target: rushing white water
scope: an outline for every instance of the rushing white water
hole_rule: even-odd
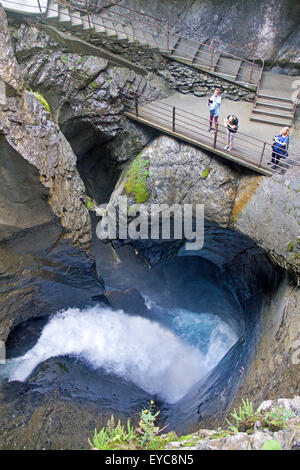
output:
[[[85,360],[92,368],[100,368],[130,381],[151,394],[157,395],[172,404],[185,395],[188,390],[220,360],[237,339],[234,333],[219,318],[206,314],[197,314],[177,309],[172,310],[170,328],[163,327],[159,323],[137,316],[130,316],[121,311],[116,312],[101,306],[96,306],[85,310],[69,309],[54,316],[44,328],[36,345],[22,357],[10,360],[7,369],[9,380],[24,381],[38,364],[51,357],[67,355]],[[206,347],[200,344],[205,335]]]

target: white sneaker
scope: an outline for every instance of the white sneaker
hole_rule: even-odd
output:
[[[228,146],[227,149],[228,152],[232,150],[232,147]]]
[[[225,144],[224,150],[227,150],[229,147],[226,145]]]

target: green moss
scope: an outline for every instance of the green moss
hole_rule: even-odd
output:
[[[210,168],[208,167],[206,167],[202,173],[202,176],[201,174],[202,179],[206,179],[208,176],[210,172]]]
[[[294,247],[292,242],[290,242],[289,241],[288,246],[287,250],[288,248],[288,252],[293,252]]]
[[[146,202],[149,198],[149,194],[147,180],[149,178],[150,174],[145,165],[145,158],[140,153],[133,162],[129,170],[128,174],[128,178],[126,182],[125,187],[127,195],[131,195],[134,196],[136,203],[142,203]]]
[[[94,90],[95,90],[99,87],[98,86],[95,80],[92,82],[91,81],[91,85]]]
[[[94,204],[94,203],[90,197],[88,197],[87,202],[87,206],[88,210],[91,210],[93,208]]]
[[[189,441],[184,443],[182,446],[183,447],[191,447],[195,445],[200,441],[196,439]]]
[[[36,91],[31,91],[32,93],[36,98],[36,99],[40,101],[41,103],[50,114],[51,112],[50,107],[48,103],[42,94]]]
[[[182,436],[177,440],[179,441],[183,441],[190,440],[194,438],[194,435],[192,434],[188,434],[190,435]]]
[[[265,442],[263,446],[263,450],[282,450],[281,444],[278,441],[270,439]]]

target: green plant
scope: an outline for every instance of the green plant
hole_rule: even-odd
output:
[[[156,419],[160,412],[158,411],[153,414],[151,410],[144,409],[142,412],[140,421],[137,430],[142,436],[140,442],[142,447],[145,447],[151,445],[160,431],[159,427],[155,425]]]
[[[131,443],[133,445],[136,435],[134,429],[131,425],[128,419],[126,427],[118,421],[116,426],[115,421],[113,414],[107,422],[106,426],[102,428],[98,433],[96,428],[93,437],[93,442],[88,439],[90,446],[102,450],[113,450],[120,449],[126,447],[130,447]]]
[[[31,92],[41,103],[50,114],[51,112],[50,107],[48,103],[42,94],[36,91],[31,91]]]
[[[90,197],[88,197],[87,201],[87,205],[86,203],[88,210],[91,210],[93,208],[94,204],[94,203]]]
[[[98,86],[95,80],[92,82],[91,81],[91,85],[94,90],[95,90],[99,87]]]
[[[281,444],[278,441],[270,439],[265,442],[262,449],[265,450],[282,450]]]
[[[288,252],[293,252],[294,247],[292,242],[289,242],[288,245]]]
[[[247,420],[253,420],[257,415],[257,413],[253,411],[253,403],[251,402],[247,399],[246,400],[242,399],[242,404],[237,411],[235,408],[232,414],[231,412],[231,416],[234,420],[234,423],[231,423],[227,418],[226,421],[230,430],[235,433],[239,432],[241,423]]]
[[[156,419],[160,412],[158,411],[154,411],[155,407],[154,402],[150,401],[150,409],[144,409],[141,413],[140,420],[137,428],[135,430],[128,419],[126,426],[120,424],[120,419],[116,425],[113,414],[107,422],[107,423],[99,432],[95,429],[92,441],[88,439],[90,446],[101,450],[149,449],[164,449],[166,444],[178,436],[174,433],[161,437],[157,435],[162,431],[155,423]]]
[[[210,170],[210,168],[206,167],[202,173],[202,179],[206,179],[208,177]]]
[[[125,184],[125,190],[128,195],[133,195],[137,203],[143,203],[147,201],[149,197],[149,193],[148,189],[147,180],[150,174],[148,170],[147,171],[148,165],[145,167],[145,160],[140,153],[133,162],[128,172],[128,178]]]
[[[281,408],[277,407],[265,413],[264,418],[268,427],[272,430],[274,431],[282,429],[287,426],[286,425],[286,421],[294,417],[294,413],[291,411],[283,407]]]

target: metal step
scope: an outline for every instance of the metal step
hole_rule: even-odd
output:
[[[49,21],[55,21],[59,19],[59,5],[54,0],[50,0],[49,6],[48,6],[46,15],[46,19]]]
[[[59,6],[59,22],[65,25],[71,25],[71,18],[69,14],[69,9],[64,7]]]
[[[184,57],[188,59],[192,60],[196,53],[198,48],[196,43],[192,42],[187,38],[181,37],[180,36],[174,45],[172,51],[172,56]]]
[[[240,69],[242,62],[241,60],[238,60],[225,57],[221,55],[215,67],[214,72],[218,75],[235,80],[238,73]]]
[[[114,24],[109,20],[105,18],[103,18],[103,24],[105,28],[107,37],[111,38],[112,39],[117,39],[118,36],[116,31],[115,28]]]
[[[116,27],[116,32],[118,37],[118,41],[122,42],[122,43],[126,42],[127,44],[128,40],[126,33],[125,33],[123,25],[120,23],[114,23],[115,29]]]
[[[92,20],[92,16],[90,15],[84,15],[80,18],[82,18],[83,30],[86,31],[90,31],[95,28],[94,27]]]
[[[96,37],[102,37],[106,35],[106,30],[103,24],[102,18],[97,15],[92,15],[92,19],[94,27],[94,30],[93,35]]]
[[[81,17],[80,12],[75,10],[69,10],[69,12],[71,20],[71,24],[72,28],[76,28],[78,29],[82,28],[83,25]]]
[[[241,66],[236,77],[236,81],[239,82],[249,84],[250,82],[250,77],[251,79],[251,83],[256,84],[258,84],[260,76],[261,71],[262,70],[255,65],[252,69],[252,65],[247,62],[243,61],[242,60]],[[251,74],[252,72],[252,76],[251,78]]]

